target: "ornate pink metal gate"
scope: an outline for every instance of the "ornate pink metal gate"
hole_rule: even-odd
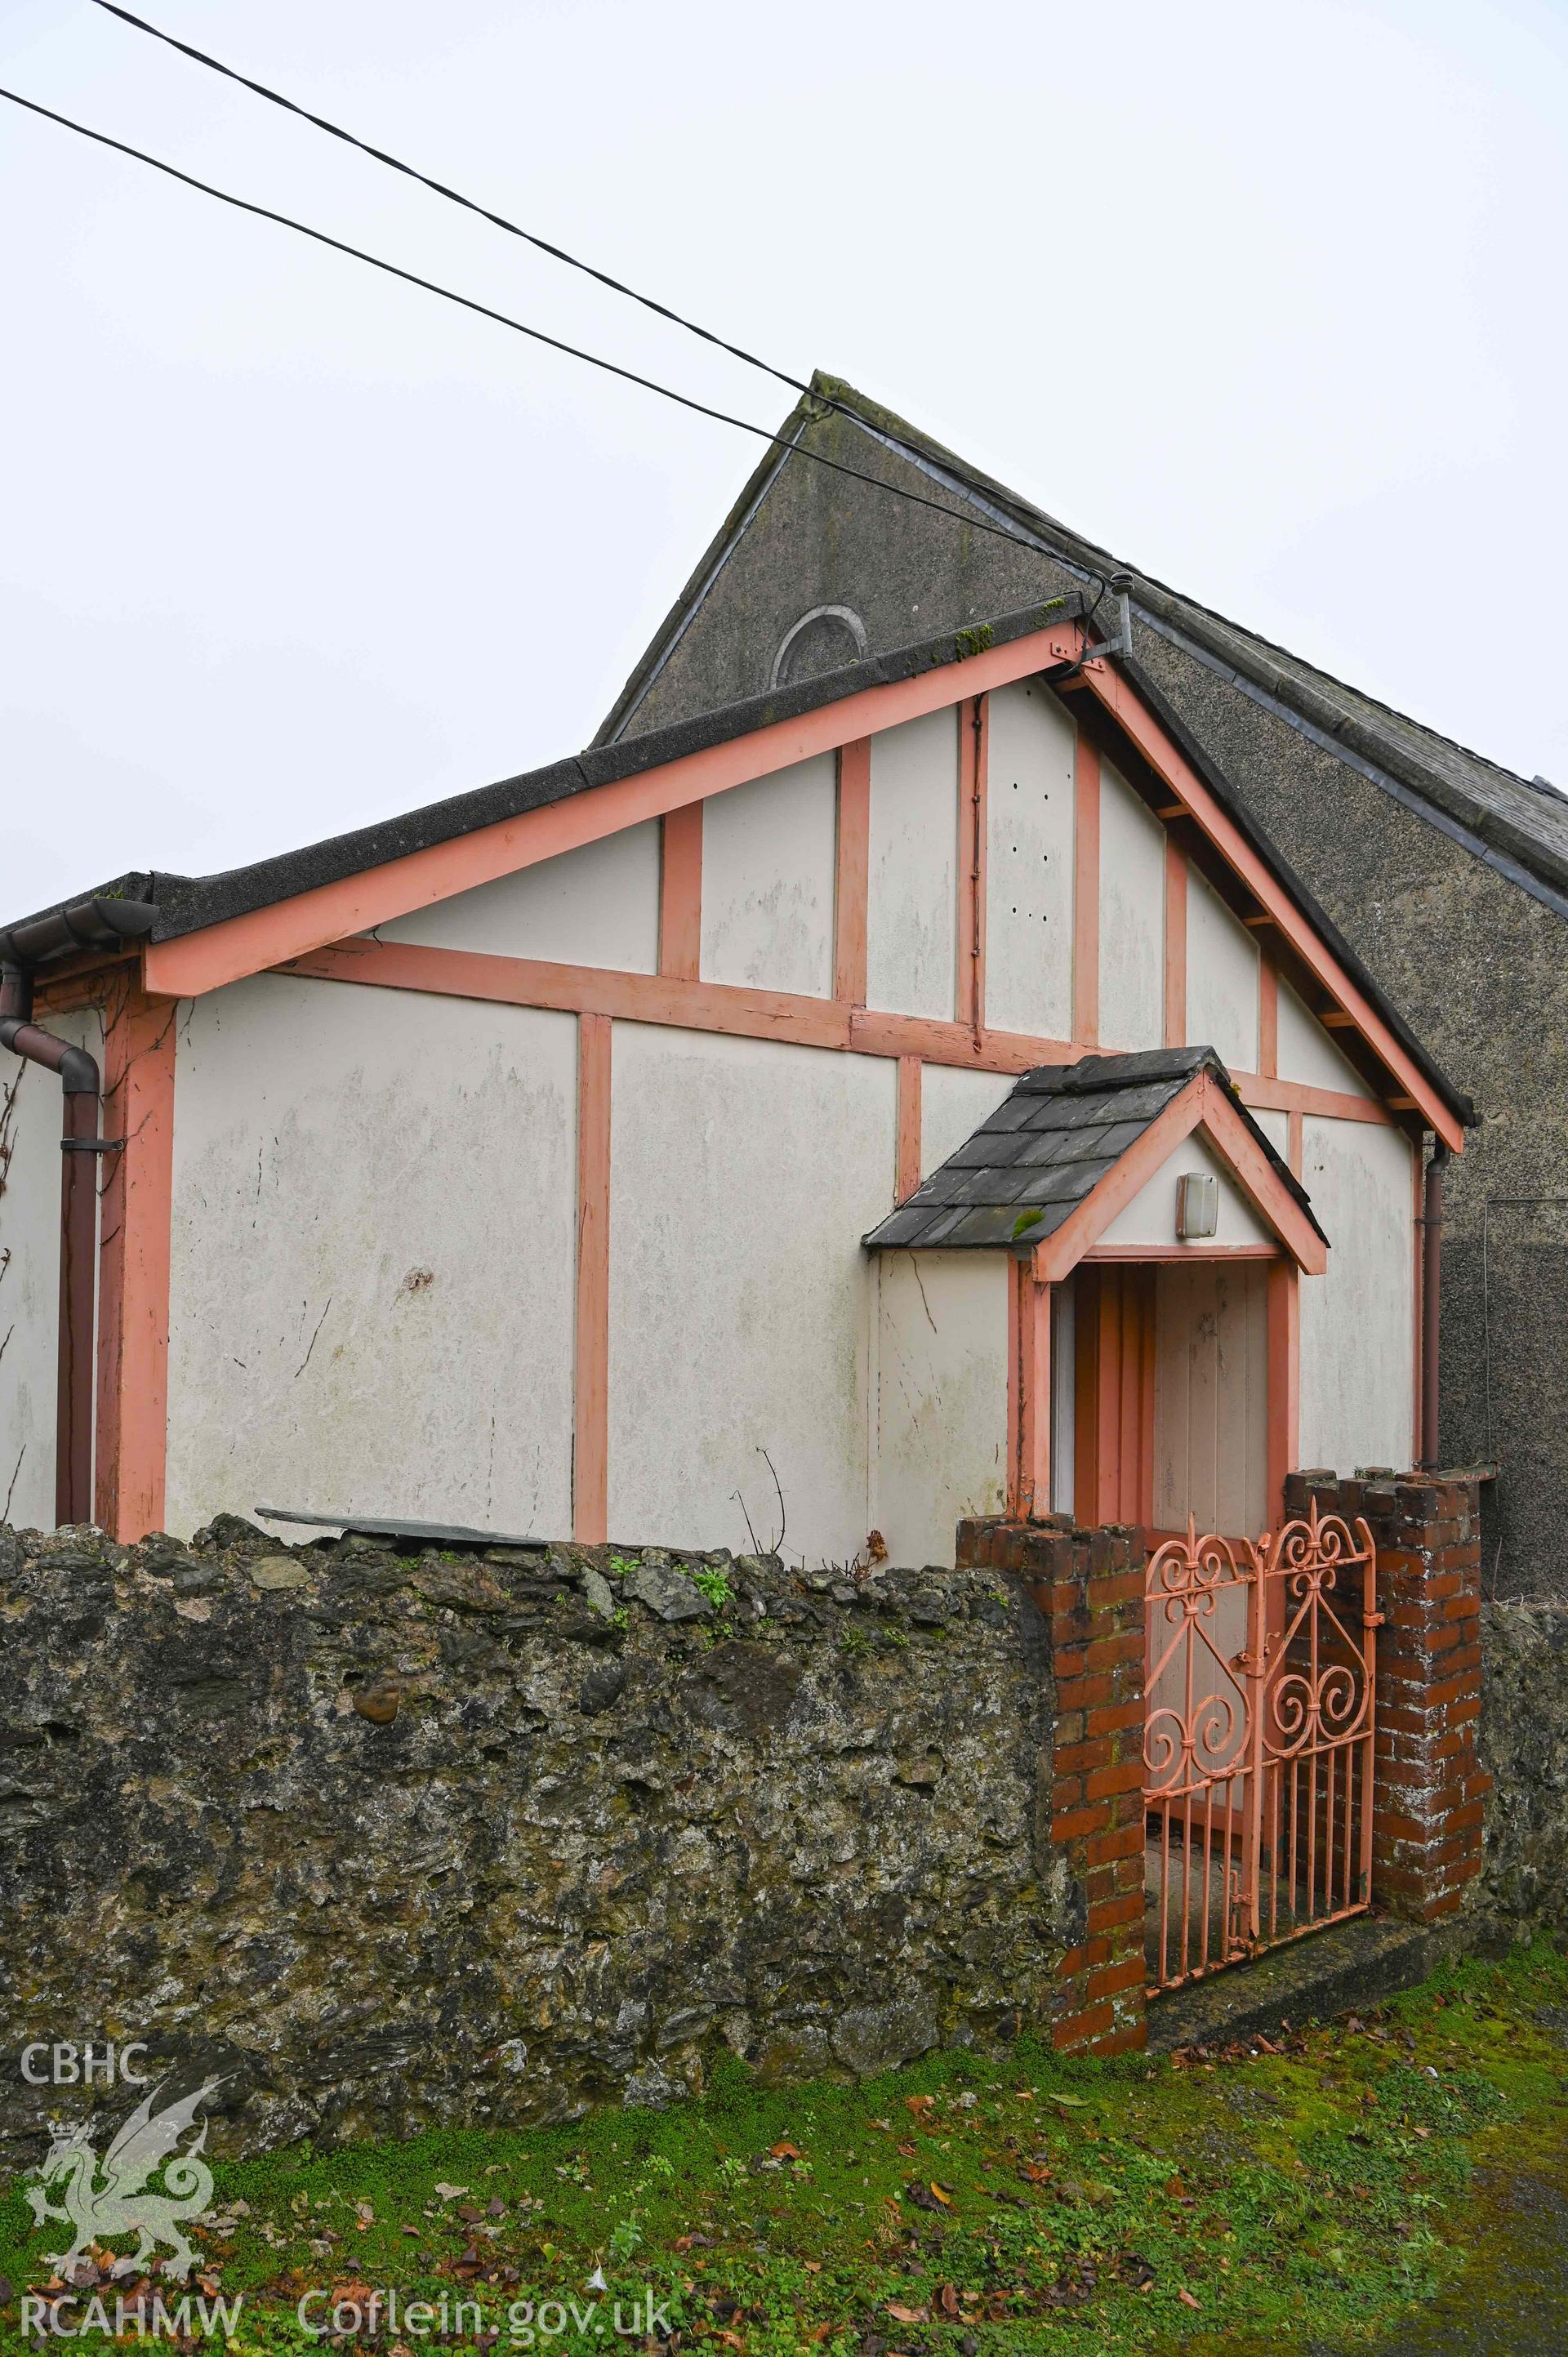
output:
[[[1147,1816],[1148,1971],[1151,1991],[1177,1985],[1367,1908],[1370,1897],[1375,1662],[1375,1548],[1366,1523],[1316,1515],[1253,1542],[1188,1533],[1157,1546],[1146,1572],[1147,1661],[1144,1793]]]

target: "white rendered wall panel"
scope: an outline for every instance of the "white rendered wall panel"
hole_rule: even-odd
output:
[[[263,974],[197,1000],[177,1045],[171,1286],[168,1525],[183,1534],[220,1509],[250,1514],[259,1502],[555,1534],[569,1531],[575,1316],[576,1023],[565,1015]]]
[[[651,974],[658,967],[660,895],[660,831],[657,820],[640,823],[430,905],[375,929],[383,940]]]
[[[988,723],[985,1017],[991,1028],[1065,1040],[1071,1036],[1076,729],[1056,698],[1037,681],[1004,686],[990,696]]]
[[[1372,1093],[1359,1073],[1292,989],[1282,980],[1278,985],[1277,1067],[1279,1078],[1368,1098]]]
[[[921,1177],[929,1176],[972,1135],[1015,1088],[1017,1077],[929,1064],[923,1066],[921,1092]]]
[[[1178,1146],[1097,1240],[1106,1245],[1147,1245],[1171,1247],[1176,1243],[1177,1181],[1187,1173],[1212,1175],[1218,1181],[1217,1236],[1208,1242],[1227,1245],[1271,1244],[1277,1241],[1273,1230],[1262,1218],[1198,1131],[1195,1130]]]
[[[1184,1528],[1190,1512],[1200,1529],[1232,1536],[1255,1536],[1266,1527],[1268,1379],[1266,1264],[1197,1262],[1159,1265],[1155,1275],[1155,1523],[1163,1528]]]
[[[1410,1467],[1413,1456],[1414,1170],[1412,1145],[1401,1130],[1360,1122],[1308,1118],[1304,1121],[1304,1181],[1331,1246],[1325,1275],[1301,1279],[1300,1462],[1350,1473],[1359,1463]]]
[[[1249,1112],[1253,1122],[1268,1139],[1283,1161],[1288,1162],[1289,1117],[1287,1113],[1274,1109],[1249,1107]]]
[[[1109,1051],[1152,1049],[1164,1045],[1165,956],[1164,952],[1166,842],[1165,828],[1108,761],[1102,759],[1101,796],[1101,878],[1099,992],[1099,1038]]]
[[[896,1131],[896,1066],[892,1060],[618,1021],[613,1031],[610,1328],[608,1432],[610,1534],[693,1546],[750,1546],[741,1496],[761,1544],[778,1532],[778,1508],[766,1448],[785,1492],[789,1559],[848,1561],[867,1534],[872,1265],[859,1241],[889,1207]]]
[[[54,1072],[0,1050],[0,1519],[18,1527],[53,1528],[55,1522],[56,1435],[63,1102],[59,1079]],[[102,1060],[102,1023],[93,1012],[48,1018],[49,1030]]]
[[[833,986],[833,931],[836,853],[836,756],[826,753],[714,796],[703,804],[701,975],[717,983],[832,998]]]
[[[1188,1044],[1211,1044],[1230,1071],[1256,1072],[1259,1054],[1259,951],[1251,936],[1199,873],[1188,864],[1187,912],[1187,1034]]]
[[[894,1565],[953,1565],[956,1524],[964,1516],[999,1513],[1004,1506],[1007,1419],[1007,1258],[1002,1254],[933,1252],[875,1254],[878,1316],[875,1515]]]
[[[881,1010],[952,1020],[955,1011],[959,852],[958,712],[950,706],[873,736],[870,753],[869,897],[867,932],[867,1005]]]

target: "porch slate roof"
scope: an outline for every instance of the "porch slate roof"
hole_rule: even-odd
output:
[[[1242,1103],[1216,1050],[1210,1045],[1084,1057],[1076,1063],[1040,1066],[1027,1072],[974,1133],[863,1240],[868,1249],[1031,1248],[1058,1229],[1121,1157],[1201,1071],[1208,1071],[1220,1082],[1283,1182],[1322,1236],[1306,1192]]]

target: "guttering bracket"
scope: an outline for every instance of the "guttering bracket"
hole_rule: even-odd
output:
[[[123,1150],[128,1141],[124,1138],[113,1139],[85,1139],[61,1138],[60,1146],[62,1152],[94,1153],[106,1153]]]

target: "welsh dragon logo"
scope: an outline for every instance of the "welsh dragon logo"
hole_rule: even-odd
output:
[[[75,2236],[69,2249],[48,2256],[61,2276],[86,2254],[89,2245],[134,2234],[139,2242],[135,2252],[116,2261],[112,2273],[122,2276],[145,2270],[158,2245],[167,2244],[173,2255],[164,2262],[164,2273],[180,2280],[203,2261],[182,2232],[183,2222],[207,2210],[214,2189],[211,2170],[201,2158],[207,2126],[181,2151],[178,2143],[222,2081],[210,2077],[190,2094],[155,2111],[162,2085],[153,2088],[120,2128],[101,2163],[84,2128],[54,2128],[51,2147],[22,2189],[40,2229],[49,2219],[71,2225]],[[162,2188],[149,2188],[148,2180],[162,2168]]]

